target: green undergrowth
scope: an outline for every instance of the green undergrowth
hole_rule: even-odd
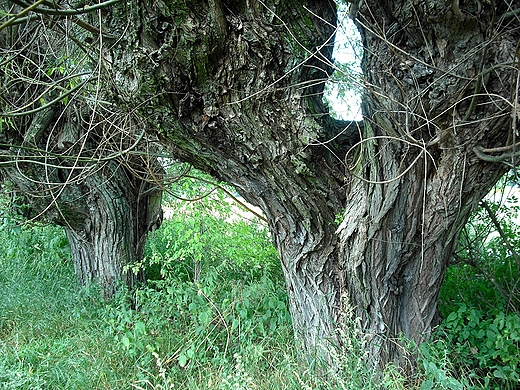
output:
[[[355,325],[357,319],[345,316],[350,325],[341,335],[344,349],[340,350],[330,346],[333,364],[317,359],[303,363],[297,353],[281,267],[265,225],[251,215],[236,217],[236,210],[220,195],[203,201],[180,205],[171,204],[174,212],[150,238],[143,263],[130,265],[129,270],[145,267],[149,281],[130,293],[121,287],[117,296],[106,303],[95,285],[77,288],[66,238],[62,229],[50,226],[33,225],[19,226],[18,221],[4,212],[0,231],[0,389],[367,389],[517,389],[519,372],[520,322],[516,309],[518,280],[515,259],[495,234],[483,240],[482,233],[486,220],[482,213],[467,228],[455,260],[449,269],[441,295],[440,306],[443,319],[431,342],[407,348],[419,357],[419,372],[412,384],[390,365],[379,375],[367,366],[365,337]],[[513,224],[504,221],[503,230],[516,248],[520,232]]]
[[[520,210],[519,201],[516,196],[518,186],[506,181],[501,183],[487,198],[463,229],[459,243],[459,247],[449,267],[441,290],[439,306],[443,321],[437,329],[431,342],[421,346],[423,369],[427,378],[423,388],[478,389],[514,390],[520,387],[520,258],[517,252],[520,247],[520,228],[517,223]]]
[[[190,219],[181,213],[166,222],[149,242],[144,264],[152,279],[131,293],[120,287],[118,295],[108,302],[103,301],[95,285],[77,289],[65,235],[61,229],[49,226],[18,226],[6,220],[0,231],[0,334],[0,389],[338,389],[356,389],[361,387],[379,389],[373,372],[364,365],[361,353],[352,359],[336,354],[344,370],[340,372],[316,361],[309,365],[303,364],[296,351],[281,269],[265,228],[260,224],[241,221],[227,221],[208,215]]]

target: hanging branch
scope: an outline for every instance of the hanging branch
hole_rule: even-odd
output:
[[[23,1],[17,0],[9,0],[13,3],[22,7],[27,7],[25,8],[33,7],[28,11],[32,11],[37,13],[49,15],[66,16],[78,15],[92,12],[109,6],[117,3],[121,0],[109,0],[105,2],[100,3],[91,5],[85,5],[81,8],[67,9],[55,8],[53,9],[45,7],[37,7],[41,4],[45,2],[45,0],[40,0],[36,3],[32,5],[27,4]]]

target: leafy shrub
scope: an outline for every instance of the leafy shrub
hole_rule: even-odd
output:
[[[445,320],[437,331],[437,335],[443,341],[430,344],[430,350],[424,349],[425,364],[430,366],[435,359],[431,359],[432,355],[439,356],[443,354],[450,356],[451,363],[456,369],[455,376],[471,378],[488,388],[501,389],[516,389],[520,379],[520,326],[520,316],[513,313],[507,315],[501,311],[490,314],[484,315],[478,310],[461,303],[458,310],[451,313]],[[427,372],[434,370],[425,367]]]
[[[439,309],[444,320],[434,336],[435,341],[421,346],[422,363],[426,380],[423,384],[426,388],[469,388],[471,382],[476,388],[517,388],[520,372],[518,367],[520,359],[519,348],[520,278],[520,264],[516,250],[520,245],[520,228],[517,223],[520,207],[514,189],[511,185],[510,178],[505,178],[484,201],[463,229],[456,254],[448,268],[440,294]]]
[[[292,328],[280,263],[266,227],[256,219],[248,220],[233,217],[234,210],[221,192],[214,192],[211,196],[195,202],[170,202],[172,214],[148,241],[143,264],[136,264],[134,268],[145,267],[149,281],[131,294],[122,294],[102,310],[107,335],[113,338],[121,353],[139,359],[140,375],[135,385],[144,388],[166,388],[172,383],[179,383],[190,380],[191,375],[208,369],[215,374],[219,372],[215,387],[226,386],[226,381],[234,383],[267,370],[272,370],[271,363],[266,360],[266,352],[279,343],[286,343],[292,338]],[[187,184],[184,196],[197,196]],[[246,366],[253,367],[255,372],[244,372]]]
[[[267,228],[257,221],[251,221],[238,220],[228,221],[223,218],[232,216],[228,210],[222,217],[222,208],[217,216],[202,205],[194,204],[187,208],[182,208],[169,219],[164,221],[162,226],[149,241],[147,245],[145,264],[149,275],[151,270],[156,279],[161,278],[180,281],[197,281],[206,272],[206,277],[214,272],[223,276],[227,279],[251,280],[259,278],[266,273],[277,279],[284,280],[276,251],[271,242]]]
[[[112,334],[121,351],[134,356],[148,354],[147,369],[151,369],[153,361],[152,354],[156,353],[162,356],[168,355],[166,362],[172,374],[179,374],[184,370],[204,364],[219,364],[230,361],[235,353],[251,355],[265,343],[273,341],[278,336],[283,340],[290,338],[291,328],[285,293],[276,289],[271,280],[264,276],[260,280],[248,282],[226,281],[214,282],[212,278],[202,279],[196,284],[192,282],[161,280],[148,287],[143,287],[134,293],[135,308],[131,308],[127,300],[123,299],[114,302],[105,309],[106,331]]]

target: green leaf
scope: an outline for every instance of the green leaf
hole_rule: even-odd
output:
[[[452,322],[456,320],[457,316],[457,312],[451,312],[448,316],[446,320],[446,322]]]
[[[126,335],[124,336],[123,336],[121,341],[123,345],[126,349],[129,349],[130,345],[130,340]]]
[[[178,362],[180,366],[180,367],[184,368],[186,366],[187,362],[187,356],[184,354],[182,353],[179,355]]]
[[[503,371],[501,370],[503,369],[497,369],[495,370],[494,370],[493,374],[496,378],[505,379],[506,377]]]
[[[144,323],[140,321],[135,324],[134,333],[137,335],[142,335],[146,334],[146,328]]]

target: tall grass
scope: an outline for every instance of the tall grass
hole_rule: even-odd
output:
[[[66,239],[61,229],[47,226],[20,227],[4,225],[0,233],[1,254],[0,259],[0,333],[0,389],[62,389],[115,388],[118,381],[125,380],[117,370],[121,360],[110,350],[110,342],[101,329],[101,321],[90,301],[79,295],[70,261]],[[115,384],[111,388],[108,383]]]

